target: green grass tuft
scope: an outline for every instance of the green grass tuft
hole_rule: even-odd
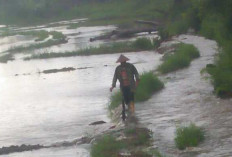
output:
[[[154,95],[154,92],[161,90],[164,86],[164,85],[152,72],[148,72],[143,74],[142,73],[139,84],[136,90],[135,97],[135,101],[138,102],[144,101],[149,99],[152,95],[153,93]]]
[[[94,144],[92,145],[91,152],[91,157],[117,157],[118,155],[119,150],[123,148],[124,146],[123,142],[117,141],[116,140],[113,136],[107,135],[105,136],[99,140]]]
[[[150,50],[154,48],[154,46],[151,40],[147,38],[139,38],[134,42],[133,42],[132,46],[136,48],[137,49],[146,50]]]
[[[122,102],[122,95],[120,91],[117,92],[110,97],[110,101],[109,110],[111,110],[117,108]]]
[[[0,58],[0,63],[6,63],[11,60],[14,60],[13,56],[11,55],[13,54],[5,54],[7,55],[2,55]]]
[[[175,53],[168,56],[164,61],[158,68],[158,72],[159,71],[162,73],[166,73],[178,70],[179,69],[184,68],[190,65],[191,61],[196,58],[200,56],[199,51],[193,45],[187,44],[183,44],[183,43],[178,45]]]
[[[178,149],[182,150],[187,148],[185,147],[194,147],[198,146],[198,144],[204,140],[204,133],[201,128],[197,127],[195,124],[191,124],[187,127],[181,127],[177,128],[175,140],[175,143],[178,148]]]
[[[66,37],[63,33],[55,31],[52,31],[48,33],[53,36],[53,39],[58,40],[66,39],[64,38]]]

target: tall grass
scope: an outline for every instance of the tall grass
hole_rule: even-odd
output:
[[[145,101],[149,99],[152,95],[153,94],[158,91],[165,87],[164,86],[164,85],[152,72],[148,72],[141,75],[141,77],[140,82],[136,90],[135,95],[135,101],[138,102]],[[117,107],[121,104],[122,98],[121,92],[118,92],[111,96],[110,101],[109,110],[113,109]]]
[[[70,52],[58,53],[52,52],[33,55],[29,57],[24,58],[24,60],[39,59],[55,58],[64,57],[79,56],[84,55],[88,55],[107,54],[115,53],[128,52],[135,52],[145,50],[152,50],[154,47],[152,41],[148,39],[143,38],[141,39],[137,39],[136,41],[130,42],[116,42],[111,44],[103,45],[99,46],[101,47],[93,47],[76,51]]]
[[[194,124],[190,124],[188,127],[181,127],[177,128],[176,134],[175,141],[176,146],[181,150],[186,149],[186,147],[193,147],[198,146],[198,144],[204,140],[204,133],[202,129],[198,127]]]
[[[166,58],[162,64],[158,67],[158,71],[160,71],[162,73],[166,73],[174,71],[189,66],[192,60],[200,56],[199,51],[193,45],[187,44],[183,44],[183,43],[178,45],[174,54],[172,54]]]

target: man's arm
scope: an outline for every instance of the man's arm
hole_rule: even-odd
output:
[[[133,65],[132,64],[133,70],[133,72],[135,76],[137,82],[138,80],[139,82],[140,78],[139,74],[135,66]]]
[[[113,89],[114,88],[116,87],[117,77],[117,68],[116,68],[113,79],[112,83],[112,87],[110,89],[111,93]]]
[[[136,88],[138,86],[140,79],[139,73],[138,72],[135,66],[133,65],[132,64],[133,72],[133,73],[136,79]]]

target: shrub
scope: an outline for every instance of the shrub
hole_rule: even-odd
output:
[[[175,143],[178,148],[178,149],[182,150],[186,148],[187,147],[194,147],[198,145],[198,144],[204,140],[204,133],[201,128],[197,127],[195,124],[191,124],[187,127],[181,127],[177,128],[175,140]]]
[[[193,45],[187,44],[179,44],[177,47],[176,52],[173,54],[168,56],[164,61],[158,68],[158,72],[159,71],[162,73],[166,73],[170,72],[186,67],[190,65],[191,60],[200,56],[199,52]]]
[[[232,97],[232,64],[231,62],[232,58],[232,54],[231,56],[230,51],[228,52],[227,53],[224,49],[223,52],[219,55],[219,59],[214,67],[208,67],[206,68],[209,74],[211,74],[211,75],[213,79],[213,83],[215,92],[219,97],[223,98]]]

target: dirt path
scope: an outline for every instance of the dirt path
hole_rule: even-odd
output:
[[[180,41],[186,43],[192,44],[199,49],[201,56],[199,59],[194,60],[188,68],[162,76],[166,82],[165,85],[166,88],[159,93],[155,95],[148,101],[143,103],[137,104],[136,108],[138,117],[142,123],[147,125],[154,133],[154,145],[165,154],[170,157],[227,157],[232,156],[232,100],[222,100],[214,96],[212,92],[213,88],[209,80],[207,80],[199,73],[208,63],[213,63],[215,54],[217,53],[217,46],[216,42],[201,37],[188,35],[182,35],[173,39],[176,41]],[[189,149],[186,151],[180,151],[175,147],[174,140],[176,126],[188,124],[192,122],[196,123],[199,126],[205,128],[206,134],[206,141],[197,148]]]

